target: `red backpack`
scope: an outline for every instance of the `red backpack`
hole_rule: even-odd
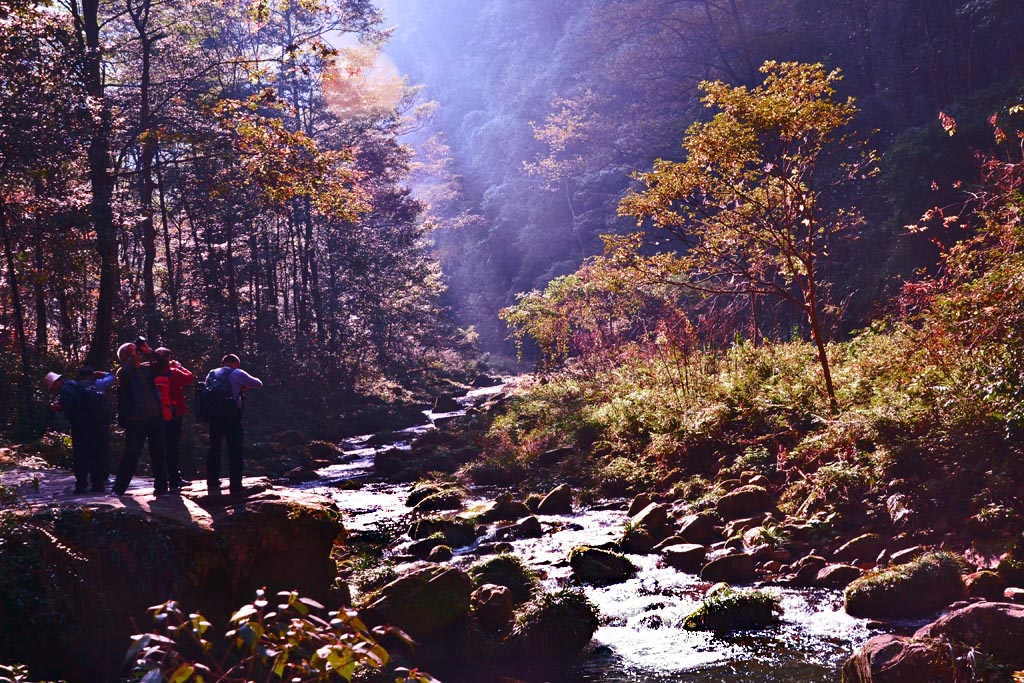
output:
[[[159,375],[155,377],[154,382],[160,397],[160,401],[163,419],[165,421],[170,421],[173,416],[173,407],[171,397],[170,377],[166,375]]]

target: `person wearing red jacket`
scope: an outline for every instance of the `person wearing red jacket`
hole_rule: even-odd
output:
[[[179,451],[184,417],[188,411],[183,388],[194,383],[194,374],[172,358],[172,352],[167,347],[161,347],[153,351],[153,361],[155,372],[155,382],[160,395],[163,414],[166,449],[166,462],[168,474],[169,488],[172,492],[180,492],[183,482],[181,474]]]

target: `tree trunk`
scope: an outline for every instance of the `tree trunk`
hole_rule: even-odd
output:
[[[169,219],[161,171],[159,164],[155,168],[157,184],[158,198],[161,216],[167,273],[168,294],[173,318],[178,319],[180,315],[180,305],[178,299],[177,275],[176,270],[177,261],[174,257],[174,253],[171,246],[171,241]]]
[[[33,241],[34,259],[36,272],[33,282],[36,315],[35,338],[35,353],[43,353],[47,349],[49,328],[46,292],[46,286],[47,278],[44,274],[48,272],[49,268],[44,258],[42,239],[44,231],[37,223]]]
[[[826,348],[822,330],[822,325],[813,294],[812,293],[806,307],[806,312],[811,328],[813,338],[817,349],[819,361],[822,369],[826,391],[829,401],[830,413],[835,416],[838,412],[838,403],[836,397]]]
[[[94,367],[105,367],[111,351],[114,314],[120,280],[120,271],[118,259],[118,238],[114,223],[112,205],[114,179],[110,169],[110,140],[111,118],[108,102],[105,97],[102,70],[102,54],[100,44],[99,0],[82,0],[81,15],[75,17],[80,32],[84,37],[84,76],[86,92],[99,107],[98,119],[93,126],[88,152],[89,178],[92,190],[91,215],[96,236],[96,249],[100,259],[99,287],[93,336],[85,363]],[[77,15],[77,6],[73,1],[72,8]]]
[[[152,56],[155,39],[147,32],[151,5],[150,0],[141,0],[139,6],[129,1],[127,8],[140,41],[141,63],[139,90],[139,134],[140,150],[138,174],[138,184],[140,217],[140,230],[144,257],[142,267],[143,286],[142,291],[143,313],[147,333],[152,339],[159,336],[154,275],[157,239],[153,203],[155,186],[154,177],[154,163],[157,151],[157,138],[152,123],[151,104]]]
[[[0,237],[2,241],[7,269],[8,286],[10,291],[14,329],[19,351],[22,371],[18,381],[18,393],[23,406],[27,406],[31,400],[31,388],[30,384],[31,370],[30,351],[26,339],[24,311],[19,290],[19,284],[12,245],[10,236],[6,205],[0,201]]]

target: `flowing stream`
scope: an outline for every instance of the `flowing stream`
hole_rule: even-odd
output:
[[[768,587],[779,596],[784,611],[780,623],[770,628],[724,635],[683,630],[683,619],[699,605],[708,585],[696,576],[658,565],[658,555],[629,555],[630,560],[641,569],[632,580],[605,587],[585,587],[586,593],[601,611],[601,626],[573,669],[560,679],[561,683],[607,683],[659,681],[790,683],[818,683],[839,681],[840,664],[872,634],[865,621],[852,618],[843,612],[841,592],[827,590]],[[320,469],[318,480],[306,486],[333,499],[346,514],[346,527],[352,530],[373,529],[377,524],[410,515],[404,503],[413,485],[380,483],[373,476],[373,457],[378,449],[367,445],[369,436],[344,441],[345,463]],[[546,533],[540,538],[513,541],[513,552],[541,574],[546,589],[555,589],[571,581],[566,554],[578,545],[599,545],[618,538],[626,521],[625,503],[612,509],[578,509],[574,515],[538,516]],[[432,421],[461,415],[457,413],[426,413],[432,423],[405,430],[405,440],[382,448],[408,449],[410,441],[433,428]],[[495,387],[475,390],[459,400],[466,407],[502,390]],[[455,550],[453,563],[466,567],[478,559],[472,546]],[[469,510],[492,499],[481,492],[467,500]]]

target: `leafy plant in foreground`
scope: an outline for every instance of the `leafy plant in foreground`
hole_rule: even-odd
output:
[[[381,670],[389,663],[389,655],[376,638],[390,633],[408,641],[402,632],[389,628],[368,628],[352,609],[339,609],[326,619],[318,615],[325,607],[294,592],[277,593],[282,602],[272,608],[264,592],[259,590],[255,601],[242,607],[231,616],[223,647],[217,647],[211,637],[211,624],[199,613],[184,615],[175,600],[151,608],[157,624],[156,631],[135,636],[127,657],[141,677],[142,683],[213,683],[242,683],[280,680],[325,683],[333,681],[350,681],[358,668]],[[396,681],[430,683],[436,680],[425,673],[396,669]]]

